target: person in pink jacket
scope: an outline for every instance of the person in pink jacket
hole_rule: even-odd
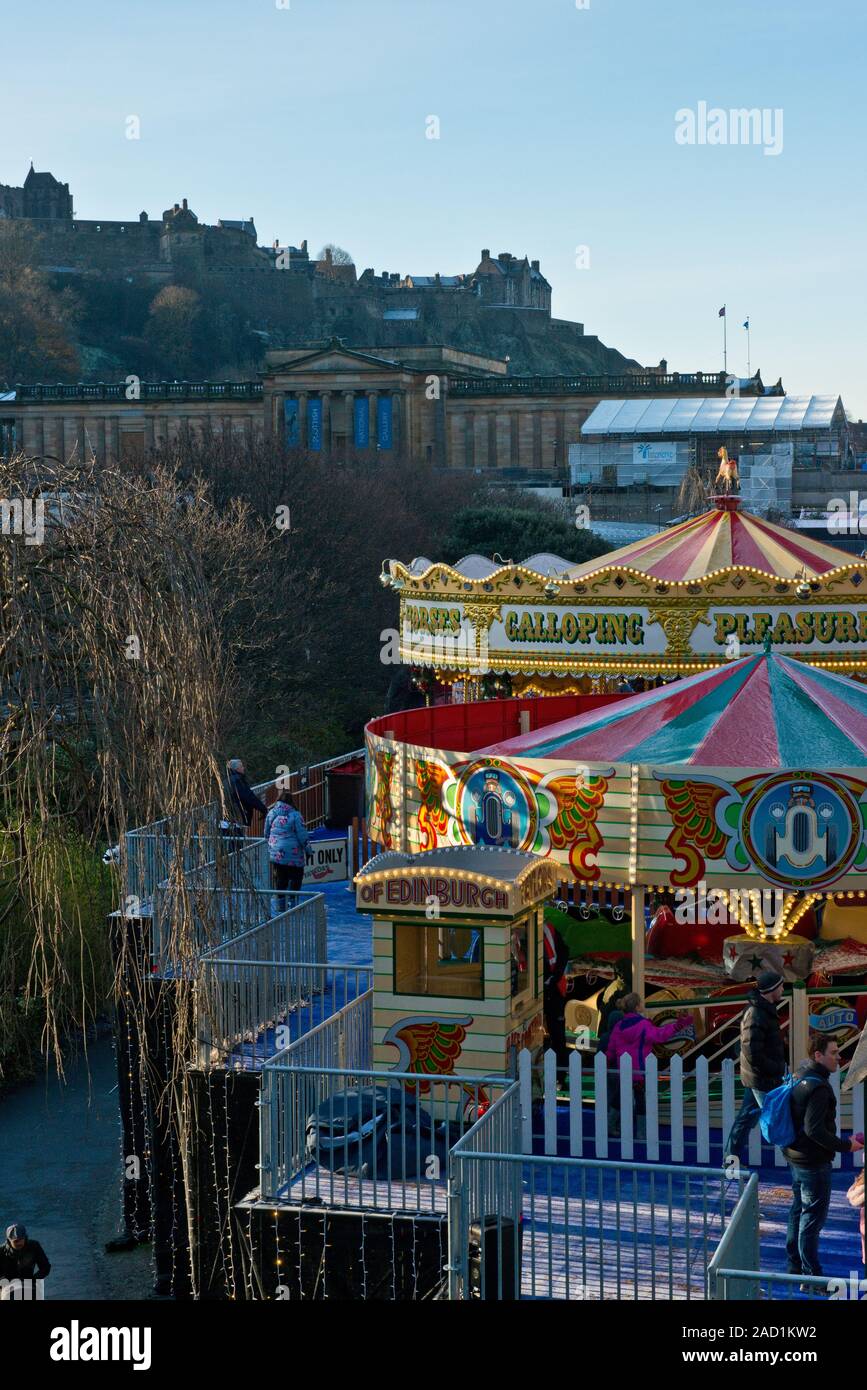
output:
[[[865,1238],[865,1170],[862,1170],[848,1190],[847,1197],[851,1206],[860,1209],[861,1258],[863,1266],[867,1267],[867,1238]]]
[[[623,1015],[611,1032],[606,1053],[609,1075],[609,1134],[616,1138],[620,1133],[619,1068],[621,1055],[628,1053],[632,1059],[634,1096],[637,1120],[636,1137],[642,1137],[643,1123],[646,1107],[644,1079],[645,1062],[654,1045],[667,1042],[679,1032],[684,1031],[684,1026],[676,1020],[661,1026],[655,1025],[640,1012],[641,999],[637,993],[630,993],[619,1002]]]

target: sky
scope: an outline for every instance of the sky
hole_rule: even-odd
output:
[[[145,209],[152,218],[185,196],[201,221],[254,216],[261,244],[308,242],[312,255],[330,240],[349,249],[358,268],[424,274],[472,271],[483,247],[538,259],[553,288],[553,310],[646,366],[665,358],[671,371],[719,370],[723,366],[722,305],[727,305],[729,371],[747,372],[745,319],[751,323],[751,368],[791,392],[840,394],[853,418],[867,417],[867,383],[863,362],[865,185],[863,163],[867,118],[863,71],[867,18],[864,0],[726,0],[493,0],[78,0],[2,0],[7,58],[0,93],[0,183],[21,184],[32,161],[70,185],[80,218],[130,219]],[[751,142],[727,113],[744,107],[764,112],[765,129]]]

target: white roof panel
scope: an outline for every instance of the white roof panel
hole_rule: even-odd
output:
[[[581,427],[581,433],[607,433],[611,422],[624,403],[623,400],[611,399],[600,401],[585,421]]]
[[[670,414],[673,403],[671,399],[662,398],[648,401],[640,422],[640,433],[664,433],[666,422]]]
[[[672,408],[667,423],[670,432],[688,432],[697,413],[703,403],[702,399],[697,397],[677,398],[672,404]]]
[[[692,397],[600,401],[581,428],[581,435],[661,434],[690,433],[791,433],[806,429],[817,430],[830,428],[837,409],[843,410],[839,396],[826,396]]]
[[[842,404],[839,397],[827,395],[811,396],[804,418],[803,428],[816,429],[830,426],[834,413],[838,406]]]
[[[719,398],[708,398],[701,401],[700,406],[692,422],[691,429],[695,431],[717,432],[732,398],[724,397]]]
[[[641,418],[650,402],[646,399],[622,400],[619,410],[608,427],[610,433],[637,433]]]
[[[732,430],[736,432],[745,425],[751,414],[755,401],[755,397],[748,397],[732,396],[728,401],[723,418],[723,425],[726,430]]]

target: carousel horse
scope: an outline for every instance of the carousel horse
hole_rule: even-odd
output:
[[[739,487],[738,464],[736,459],[729,458],[726,447],[723,446],[719,448],[717,456],[720,461],[718,472],[714,484],[721,484],[725,492],[731,492],[734,487]]]

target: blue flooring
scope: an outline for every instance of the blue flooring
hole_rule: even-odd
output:
[[[355,887],[350,883],[324,884],[318,891],[325,893],[328,931],[328,961],[365,965],[371,965],[373,960],[372,939],[372,918],[367,914],[357,913],[355,905]]]
[[[564,1215],[570,1230],[577,1218],[591,1240],[599,1234],[600,1222],[592,1214],[601,1192],[605,1227],[610,1231],[619,1209],[623,1218],[617,1228],[623,1242],[631,1246],[634,1242],[650,1259],[651,1229],[648,1207],[666,1208],[671,1194],[681,1213],[688,1188],[691,1202],[702,1193],[701,1180],[674,1174],[670,1195],[667,1174],[623,1174],[619,1179],[615,1169],[581,1169],[565,1164],[524,1171],[535,1200],[547,1201],[549,1184],[552,1196],[564,1199]],[[857,1172],[852,1155],[842,1155],[841,1168],[833,1170],[831,1208],[819,1244],[824,1278],[849,1280],[853,1274],[863,1279],[858,1211],[850,1206],[845,1195]],[[763,1145],[761,1168],[748,1170],[759,1173],[760,1239],[761,1270],[785,1273],[787,1223],[792,1194],[788,1167],[776,1167],[772,1150]],[[648,1160],[644,1143],[634,1141],[632,1159],[623,1159],[625,1163],[657,1162],[662,1166],[722,1167],[722,1145],[711,1145],[709,1162],[697,1160],[695,1138],[686,1130],[682,1165],[670,1165],[670,1129],[660,1126],[660,1160]],[[682,1265],[693,1263],[688,1252],[695,1249],[696,1235],[680,1219],[673,1233],[657,1225],[654,1239],[665,1244],[670,1238]],[[569,1156],[569,1107],[561,1102],[557,1109],[557,1147],[560,1158]],[[776,1300],[815,1297],[817,1293],[803,1294],[797,1285],[775,1283],[762,1294]],[[584,1156],[592,1162],[595,1153],[592,1106],[583,1107]],[[533,1111],[533,1152],[544,1154],[543,1111],[539,1105]],[[729,1216],[737,1197],[737,1182],[726,1183],[726,1203]],[[607,1162],[620,1161],[620,1141],[609,1139]],[[637,1233],[631,1226],[633,1207],[640,1211]],[[714,1229],[719,1240],[719,1222]]]
[[[372,920],[369,915],[357,913],[355,906],[355,891],[350,883],[323,884],[317,890],[325,895],[328,961],[335,963],[368,966],[372,964]],[[315,1027],[356,997],[355,980],[351,977],[341,979],[332,989],[332,976],[326,973],[324,993],[313,996],[301,1007],[280,1020],[281,1027],[289,1031],[281,1033],[280,1043],[284,1047]],[[263,1030],[254,1040],[237,1045],[233,1050],[230,1065],[239,1070],[257,1069],[279,1050],[274,1027]]]

